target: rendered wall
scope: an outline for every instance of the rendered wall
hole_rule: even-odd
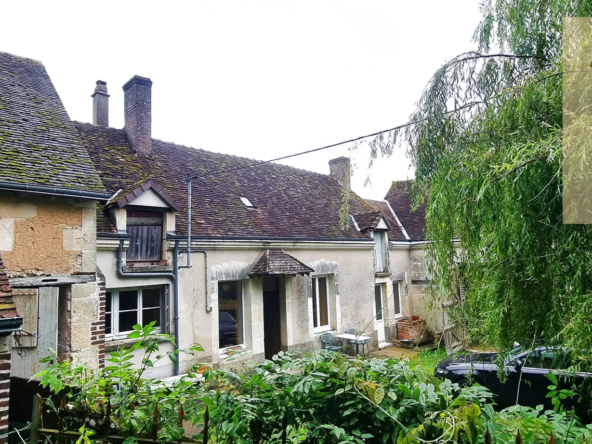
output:
[[[89,200],[27,194],[18,194],[0,190],[0,251],[10,277],[33,276],[65,276],[96,272],[96,202]],[[33,335],[40,335],[40,330],[58,331],[57,340],[52,333],[50,338],[30,336],[22,338],[22,349],[13,351],[13,362],[12,375],[29,378],[40,370],[39,357],[47,356],[49,346],[56,351],[61,360],[78,359],[83,361],[90,367],[99,367],[100,344],[92,342],[92,326],[100,322],[99,291],[97,281],[83,284],[63,285],[53,288],[58,294],[57,313],[50,315],[43,312],[40,292],[35,288],[15,290],[15,301],[27,327]]]
[[[218,310],[217,303],[218,281],[243,279],[245,334],[246,350],[238,355],[243,359],[261,361],[264,356],[262,286],[260,278],[249,278],[247,272],[249,265],[254,262],[261,252],[262,247],[229,249],[225,248],[208,248],[208,301],[213,311],[206,312],[204,255],[200,253],[192,253],[192,269],[179,269],[179,326],[180,348],[185,348],[197,343],[205,350],[191,357],[181,356],[180,372],[186,372],[192,363],[210,363],[218,365],[241,367],[242,363],[219,354],[218,333]],[[361,328],[369,323],[372,331],[374,274],[371,247],[363,250],[324,247],[317,249],[283,249],[305,263],[328,268],[332,263],[339,271],[332,277],[336,282],[331,283],[337,303],[334,312],[336,317],[335,322],[341,333],[347,328]],[[280,304],[282,348],[293,350],[311,350],[322,346],[318,336],[313,330],[310,315],[312,308],[310,277],[296,276],[286,276],[282,281]],[[117,276],[116,249],[105,247],[97,251],[98,265],[105,276],[107,289],[167,284],[172,285],[170,279],[157,277],[127,278]],[[173,365],[165,360],[147,373],[153,377],[172,376]],[[107,352],[129,341],[107,341]],[[173,328],[173,300],[171,296],[170,319]],[[186,256],[180,254],[179,265],[185,264]],[[162,350],[172,350],[170,344],[163,344]],[[139,363],[141,359],[139,353],[134,362]]]

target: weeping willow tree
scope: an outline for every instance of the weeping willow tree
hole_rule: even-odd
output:
[[[434,301],[448,300],[458,284],[459,270],[466,285],[465,298],[459,313],[467,326],[471,340],[507,349],[516,341],[529,344],[534,338],[592,350],[592,226],[563,223],[563,107],[562,18],[592,16],[592,1],[560,0],[496,0],[482,3],[482,20],[475,33],[478,51],[460,55],[439,69],[426,87],[407,126],[374,139],[370,144],[374,156],[388,154],[399,144],[406,145],[416,171],[414,189],[415,203],[426,203],[427,235],[433,241],[429,249],[433,278],[431,292]],[[462,248],[455,248],[453,239],[458,239]]]

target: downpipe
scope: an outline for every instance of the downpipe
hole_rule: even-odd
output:
[[[191,210],[192,208],[192,176],[189,176],[187,183],[187,235],[186,239],[187,247],[184,251],[187,255],[186,261],[186,265],[177,267],[180,269],[188,269],[192,268],[191,261],[191,252],[202,253],[204,256],[205,273],[204,277],[205,289],[205,309],[206,313],[211,313],[213,309],[209,303],[208,264],[208,258],[207,251],[202,249],[191,249],[192,214]]]
[[[174,335],[175,341],[176,359],[174,365],[174,372],[176,377],[180,372],[179,357],[179,305],[178,266],[178,255],[179,251],[178,246],[178,241],[175,241],[175,245],[173,251],[173,272],[146,272],[142,273],[134,272],[123,272],[123,245],[124,241],[120,239],[117,256],[118,274],[121,277],[166,277],[172,280],[173,284],[174,322]]]

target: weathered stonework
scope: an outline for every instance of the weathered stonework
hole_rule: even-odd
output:
[[[411,279],[415,281],[424,281],[428,279],[428,269],[427,264],[425,259],[425,255],[423,252],[419,254],[411,254],[410,258],[411,262]]]
[[[0,192],[0,251],[11,276],[22,275],[56,274],[65,275],[81,272],[94,272],[96,268],[96,241],[95,202],[77,202],[73,199],[43,197],[39,196],[18,196],[5,192]]]
[[[97,335],[92,333],[92,328],[96,328],[97,322],[100,322],[99,303],[100,305],[100,288],[94,283],[90,284],[78,284],[72,286],[71,307],[72,307],[70,327],[71,329],[71,359],[83,361],[91,368],[97,368],[99,363],[99,350],[97,346],[96,339],[100,339],[104,340],[104,335]],[[95,338],[94,342],[92,339],[93,335]]]

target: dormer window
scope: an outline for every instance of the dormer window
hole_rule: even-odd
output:
[[[157,264],[162,258],[163,226],[163,213],[161,212],[138,210],[134,210],[127,208],[127,231],[131,236],[129,247],[127,251],[127,262],[144,262],[153,264]]]
[[[254,206],[248,198],[244,197],[240,197],[240,199],[244,205],[248,208],[254,208]]]

